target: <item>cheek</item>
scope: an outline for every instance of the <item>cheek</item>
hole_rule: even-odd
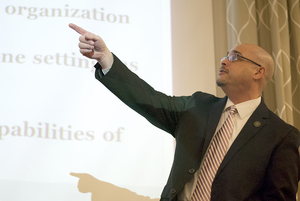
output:
[[[245,78],[249,78],[247,77],[251,76],[252,71],[251,70],[249,67],[240,66],[240,67],[239,69],[235,71],[236,76],[238,77]]]
[[[253,79],[254,74],[255,74],[252,68],[246,68],[248,69],[244,69],[243,73],[242,71],[244,77],[248,79]]]
[[[236,84],[243,84],[247,82],[249,82],[250,75],[248,71],[246,70],[241,69],[234,71],[230,71],[230,73],[228,75],[228,79],[235,83]]]
[[[238,79],[239,84],[244,85],[249,85],[253,79],[252,76],[252,72],[248,71],[250,70],[245,70],[243,71],[239,74],[239,75],[237,79]]]

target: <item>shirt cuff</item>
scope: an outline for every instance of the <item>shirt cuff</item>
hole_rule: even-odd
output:
[[[101,69],[104,75],[105,75],[109,72],[111,68],[106,68],[108,69]]]

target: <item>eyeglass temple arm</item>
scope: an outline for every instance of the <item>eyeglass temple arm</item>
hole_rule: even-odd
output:
[[[239,54],[240,57],[249,61],[259,66],[260,68],[261,66],[261,65],[247,58],[240,55]]]

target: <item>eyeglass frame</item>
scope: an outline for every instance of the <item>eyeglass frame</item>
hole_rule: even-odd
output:
[[[239,57],[240,57],[249,61],[260,67],[263,66],[259,64],[241,55],[237,54],[232,54],[232,55],[224,57],[221,59],[221,62],[228,58],[229,61],[233,62],[237,60],[238,58]],[[230,57],[232,58],[234,59],[230,59]]]

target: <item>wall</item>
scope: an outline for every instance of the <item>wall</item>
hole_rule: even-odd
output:
[[[173,95],[189,95],[196,91],[200,90],[209,93],[216,94],[216,86],[215,82],[216,78],[214,51],[213,17],[212,10],[212,0],[192,0],[188,1],[176,0],[171,0],[172,26],[172,49],[173,83]]]

